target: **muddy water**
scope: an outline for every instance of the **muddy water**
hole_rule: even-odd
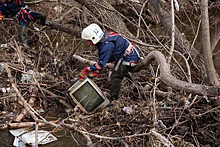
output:
[[[74,137],[76,141],[75,142],[73,138],[70,133],[71,132],[60,132],[58,136],[57,134],[56,136],[58,140],[45,145],[39,145],[42,147],[81,147],[85,146],[85,144],[83,140],[79,136],[75,135],[74,136]],[[12,136],[8,130],[1,130],[0,133],[0,147],[13,147],[14,136]],[[28,145],[27,145],[27,147],[32,147]],[[76,142],[77,140],[77,144]],[[59,136],[61,137],[58,137]]]
[[[9,130],[1,130],[0,133],[0,147],[13,147],[13,144],[12,146],[14,138],[13,137],[8,131]]]

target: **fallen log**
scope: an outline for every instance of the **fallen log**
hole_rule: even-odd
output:
[[[80,57],[82,56],[76,55],[74,55],[71,57],[85,64],[87,64],[92,65],[96,63],[97,62],[93,61]],[[107,63],[105,67],[112,68],[114,67],[114,64],[108,63]]]
[[[37,92],[37,88],[32,86],[30,86],[30,90],[32,93],[32,95],[30,96],[32,96],[29,101],[29,103],[28,101],[29,105],[33,106],[31,105],[33,105],[35,101],[35,97]],[[15,122],[19,122],[24,118],[27,113],[26,109],[23,109],[21,113],[19,114],[15,120]]]
[[[9,129],[15,129],[29,127],[34,127],[36,124],[36,122],[22,122],[20,123],[9,123],[8,126]],[[43,126],[46,124],[44,123],[38,123],[39,126]]]
[[[70,34],[72,34],[78,38],[82,37],[81,36],[81,32],[79,31],[77,31],[74,29],[67,27],[64,26],[55,22],[49,21],[47,21],[46,24],[47,26],[53,29],[54,29]]]

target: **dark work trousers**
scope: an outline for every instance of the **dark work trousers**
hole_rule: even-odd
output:
[[[111,81],[111,88],[110,97],[110,101],[112,101],[118,99],[119,94],[121,86],[121,83],[124,77],[127,77],[131,79],[131,78],[128,72],[132,70],[133,67],[125,65],[120,64],[118,69],[116,72],[114,68],[111,75],[110,83]]]
[[[47,15],[45,13],[41,12],[35,12],[36,20],[36,22],[42,25],[45,25]]]
[[[27,42],[27,25],[26,25],[22,23],[20,23],[19,28],[19,32],[18,36],[20,41],[24,46],[24,47],[28,47]],[[45,13],[39,12],[35,12],[35,18],[34,22],[36,22],[42,25],[45,25],[45,23],[47,15]]]
[[[19,25],[19,30],[18,28],[19,33],[18,31],[18,36],[20,41],[23,45],[24,47],[28,47],[27,42],[27,33],[26,29],[27,31],[27,26],[22,23],[20,24]]]

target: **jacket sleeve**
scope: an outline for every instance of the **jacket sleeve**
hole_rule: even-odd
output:
[[[105,66],[108,61],[115,46],[116,45],[112,42],[110,42],[106,43],[101,49],[101,52],[99,54],[99,61],[93,65],[91,66],[90,67],[91,71],[100,70],[105,67]]]
[[[6,8],[5,3],[3,3],[0,8],[0,11],[2,14],[6,14],[5,13],[7,9],[6,10],[7,6]]]

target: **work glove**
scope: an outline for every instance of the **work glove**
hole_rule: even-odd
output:
[[[0,20],[3,20],[4,18],[4,17],[0,11]]]
[[[99,78],[100,77],[99,72],[98,70],[94,71],[93,73],[89,73],[88,76],[91,77],[98,77]]]
[[[79,74],[79,78],[82,80],[85,80],[86,77],[91,71],[89,67],[85,67]]]

